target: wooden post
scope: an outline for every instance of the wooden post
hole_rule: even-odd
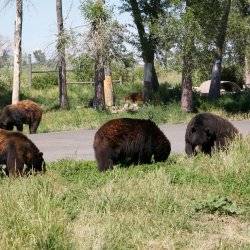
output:
[[[121,74],[119,78],[119,83],[122,84],[123,82],[123,76]]]
[[[109,107],[113,106],[114,102],[113,104],[113,88],[112,81],[111,72],[109,68],[106,68],[105,72],[104,87],[104,96],[105,104],[108,108]]]
[[[247,57],[246,55],[245,60],[245,87],[250,89],[250,62]]]
[[[29,54],[28,57],[28,81],[30,88],[32,85],[32,63],[31,54]]]

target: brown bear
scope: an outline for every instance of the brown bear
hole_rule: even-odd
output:
[[[143,103],[143,94],[140,92],[134,92],[132,93],[131,93],[128,95],[124,97],[126,103],[127,102],[135,103],[139,104]]]
[[[157,126],[155,123],[150,120],[146,120],[125,118],[121,118],[112,120],[102,125],[95,135],[93,144],[98,167],[100,171],[105,171],[109,169],[113,169],[113,165],[120,164],[124,165],[137,164],[144,164],[151,163],[153,155],[155,162],[164,161],[168,158],[171,150],[171,146],[169,141],[163,133]]]
[[[18,131],[23,131],[23,124],[28,124],[30,133],[36,133],[38,127],[42,117],[42,110],[39,106],[39,105],[34,102],[30,100],[22,100],[24,101],[20,101],[16,104],[13,104],[5,106],[2,111],[0,117],[0,128],[8,130],[13,130],[13,129],[15,125]]]
[[[221,149],[225,148],[228,144],[239,132],[230,122],[223,118],[219,116],[209,113],[201,113],[192,118],[190,122],[188,123],[185,136],[185,150],[188,155],[196,154],[199,150],[200,151],[206,154],[211,154],[213,148]]]
[[[0,129],[0,165],[6,165],[5,171],[7,176],[14,176],[27,174],[32,171],[36,172],[41,171],[45,172],[45,163],[43,157],[43,153],[39,151],[39,150],[31,140],[21,133],[17,132],[11,132],[6,130]],[[25,167],[26,164],[26,169]]]

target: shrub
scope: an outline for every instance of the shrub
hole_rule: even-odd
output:
[[[84,54],[80,56],[73,59],[71,63],[72,63],[74,75],[77,81],[88,81],[94,77],[94,61],[91,57],[86,54]]]
[[[235,65],[232,65],[222,68],[221,76],[221,80],[234,82],[235,83],[242,87],[244,83],[244,79],[242,69]]]
[[[34,76],[32,80],[32,86],[36,89],[45,89],[57,84],[58,82],[58,77],[56,73],[49,73],[47,74],[43,74]]]

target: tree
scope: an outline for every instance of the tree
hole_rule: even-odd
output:
[[[133,18],[138,32],[140,44],[140,48],[142,52],[142,56],[144,63],[144,100],[148,101],[152,97],[152,93],[158,90],[159,86],[157,75],[155,69],[154,62],[156,50],[157,39],[154,32],[154,28],[157,23],[159,16],[163,10],[163,5],[168,3],[163,3],[166,1],[156,0],[145,1],[129,0],[124,0],[123,9],[132,13]]]
[[[193,111],[193,100],[192,79],[192,74],[194,69],[193,60],[193,51],[195,50],[194,41],[194,36],[193,15],[191,7],[191,2],[190,0],[186,0],[186,12],[183,18],[184,18],[184,39],[182,47],[182,56],[183,60],[182,71],[182,85],[181,106],[182,110],[186,112],[190,112]]]
[[[225,0],[225,3],[224,8],[219,26],[220,27],[215,27],[217,32],[216,36],[217,36],[216,40],[216,44],[215,59],[213,67],[212,72],[211,82],[209,92],[209,98],[214,99],[215,99],[219,98],[220,94],[220,86],[221,74],[222,62],[225,44],[228,21],[231,5],[231,0]]]
[[[57,48],[58,56],[58,60],[59,76],[58,80],[59,86],[59,102],[60,108],[64,109],[69,108],[68,98],[67,93],[66,72],[65,51],[65,37],[63,23],[62,4],[62,0],[56,0],[56,9],[57,17],[58,37]]]
[[[16,17],[15,24],[14,43],[14,62],[13,81],[12,100],[12,104],[16,104],[19,100],[20,90],[20,78],[21,70],[22,50],[22,31],[23,11],[23,1],[21,0],[16,0]]]
[[[105,5],[105,1],[101,0],[91,0],[82,2],[82,12],[86,22],[91,26],[85,38],[84,42],[87,46],[87,50],[90,56],[94,59],[95,85],[95,96],[93,99],[93,107],[99,109],[103,109],[107,106],[113,105],[113,92],[111,76],[111,71],[110,67],[112,59],[119,57],[122,51],[121,46],[123,42],[123,28],[117,21],[113,20],[112,10]]]
[[[37,50],[33,51],[33,54],[37,63],[42,64],[42,65],[46,63],[46,57],[45,53],[41,50]]]
[[[245,59],[245,83],[246,87],[250,88],[250,28],[249,24],[250,18],[250,1],[248,0],[239,0],[239,7],[241,15],[246,23],[246,27],[247,27],[245,35],[245,49],[242,51],[244,51]]]

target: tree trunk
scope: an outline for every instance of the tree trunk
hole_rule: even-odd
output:
[[[98,109],[105,109],[104,89],[104,87],[105,71],[103,65],[103,63],[99,61],[101,60],[96,60],[95,67],[95,96],[93,102],[93,108]]]
[[[64,109],[69,108],[68,98],[67,93],[66,72],[65,52],[64,29],[63,25],[62,4],[62,0],[56,0],[57,23],[58,31],[58,42],[57,46],[58,54],[58,60],[59,76],[58,80],[59,90],[59,102],[60,108]]]
[[[193,110],[193,95],[192,84],[193,62],[193,58],[192,54],[195,49],[194,46],[194,36],[192,28],[192,21],[189,21],[185,23],[185,38],[183,42],[182,61],[183,61],[182,70],[182,86],[181,105],[181,109],[185,112],[192,112]],[[189,9],[191,6],[191,1],[186,0],[186,14],[188,13]]]
[[[15,24],[14,43],[14,63],[13,82],[12,100],[12,104],[16,104],[19,100],[20,90],[20,81],[22,53],[22,29],[23,9],[23,1],[21,0],[16,0],[16,19]]]
[[[219,29],[218,30],[217,38],[216,43],[216,56],[213,67],[212,72],[211,82],[209,91],[209,95],[208,95],[210,99],[218,99],[220,96],[220,85],[221,75],[222,61],[224,49],[225,39],[226,41],[226,35],[228,23],[228,19],[230,11],[231,5],[231,0],[227,0],[226,4],[224,13],[223,13]]]
[[[181,105],[181,109],[186,112],[192,112],[193,110],[193,99],[192,80],[192,66],[190,63],[191,58],[191,54],[188,56],[184,55],[183,58],[182,80],[182,86]]]
[[[104,88],[104,92],[105,106],[109,107],[113,106],[114,102],[113,104],[114,97],[113,99],[113,87],[112,80],[111,71],[109,67],[106,67],[105,72]]]
[[[143,25],[143,21],[140,10],[138,4],[139,3],[135,0],[129,0],[130,5],[132,10],[132,15],[138,31],[140,42],[144,64],[144,96],[146,97],[145,101],[149,101],[148,96],[150,99],[150,93],[152,93],[158,90],[159,88],[159,84],[157,76],[155,69],[154,62],[155,46],[152,39],[147,38],[147,37],[144,26]]]

